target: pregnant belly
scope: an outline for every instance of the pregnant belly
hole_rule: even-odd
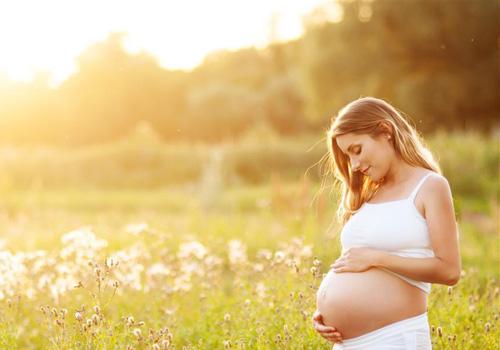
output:
[[[427,305],[426,295],[423,291],[392,274],[379,268],[371,268],[367,271],[355,273],[348,272],[336,273],[330,270],[322,281],[317,293],[317,308],[323,317],[323,321],[326,325],[334,327],[341,333],[343,339],[353,338],[406,318],[412,317],[426,312]]]

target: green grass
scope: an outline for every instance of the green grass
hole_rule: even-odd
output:
[[[195,188],[167,188],[160,190],[99,191],[59,190],[40,192],[13,192],[4,196],[0,224],[5,250],[18,254],[16,259],[2,254],[2,298],[0,302],[0,348],[21,349],[125,349],[129,346],[135,349],[152,349],[154,345],[169,342],[168,349],[328,349],[332,346],[313,330],[311,320],[315,305],[315,292],[327,267],[339,255],[338,226],[327,232],[335,204],[330,200],[326,206],[309,205],[318,187],[298,184],[277,184],[273,186],[234,187],[204,199]],[[432,337],[435,349],[494,349],[499,338],[498,323],[500,299],[500,267],[498,226],[493,221],[499,208],[495,201],[484,199],[479,206],[477,198],[455,197],[460,204],[459,216],[463,277],[454,288],[435,284],[429,297],[429,322],[434,330]],[[62,244],[61,238],[65,233],[89,224],[98,239],[105,239],[108,244],[101,249],[73,246],[76,250],[62,254],[71,246]],[[105,271],[104,258],[114,256],[121,262],[106,274],[99,293],[95,269],[87,264],[91,261]],[[206,249],[206,253],[193,247],[180,257],[180,244],[199,241]],[[147,223],[147,229],[136,236],[126,231],[129,223]],[[101,307],[96,323],[85,329],[82,324],[93,316],[95,304]],[[75,319],[75,311],[85,307],[83,323]],[[42,249],[46,255],[35,257],[20,254]],[[321,273],[314,275],[310,272],[317,257]],[[121,283],[113,296],[114,288],[105,283],[117,280]],[[58,293],[53,291],[66,285],[70,290]],[[136,323],[127,325],[125,319],[131,315]],[[86,288],[72,288],[80,280]],[[68,310],[64,320],[60,309]],[[214,199],[215,206],[208,205],[209,199]]]

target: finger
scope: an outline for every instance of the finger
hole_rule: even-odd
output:
[[[340,333],[335,331],[335,332],[330,333],[330,335],[329,336],[336,339],[340,339],[342,338]]]
[[[317,321],[319,320],[313,320],[313,325],[314,325],[319,328],[324,329],[331,329],[335,330],[335,328],[330,326],[325,325],[323,321],[321,320]]]
[[[335,337],[331,335],[322,335],[324,338],[330,341],[336,341],[336,337]]]
[[[334,332],[337,330],[333,327],[326,326],[324,325],[318,324],[316,328],[321,332]]]
[[[343,342],[339,341],[337,341],[339,340],[335,338],[328,338],[327,340],[334,344],[341,343]]]
[[[319,326],[317,327],[315,327],[315,329],[318,333],[328,335],[332,335],[337,331],[330,328],[327,328]]]
[[[321,328],[322,329],[315,328],[315,330],[319,333],[323,335],[327,335],[329,336],[333,335],[336,331],[331,329],[327,329]]]
[[[324,338],[332,342],[337,343],[341,343],[343,342],[341,338],[333,336],[332,338],[331,336],[327,338]]]
[[[329,330],[317,330],[318,332],[319,333],[323,335],[333,336],[335,333],[335,331]]]

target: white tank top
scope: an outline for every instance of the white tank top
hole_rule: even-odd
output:
[[[367,247],[386,251],[392,254],[404,257],[421,258],[435,257],[431,247],[426,220],[417,209],[414,203],[415,196],[423,183],[430,175],[440,175],[431,171],[421,179],[410,195],[404,199],[372,204],[365,202],[347,222],[342,229],[341,236],[342,253],[350,247]],[[431,283],[414,280],[391,271],[383,267],[382,269],[397,276],[428,293],[431,289]]]

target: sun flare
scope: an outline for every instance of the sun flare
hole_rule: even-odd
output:
[[[294,0],[284,1],[272,0],[248,2],[241,0],[216,0],[212,1],[190,0],[175,2],[156,0],[133,1],[129,0],[109,0],[104,2],[96,0],[80,1],[48,0],[43,2],[32,0],[21,0],[0,3],[0,71],[5,73],[12,80],[31,81],[41,72],[49,73],[51,85],[56,86],[76,70],[75,58],[94,42],[103,40],[112,32],[128,33],[123,43],[126,50],[132,53],[144,50],[155,56],[162,67],[174,69],[190,69],[201,63],[207,53],[221,49],[236,49],[247,46],[263,47],[271,41],[283,41],[299,37],[302,33],[302,16],[328,1],[322,0],[306,1]]]

